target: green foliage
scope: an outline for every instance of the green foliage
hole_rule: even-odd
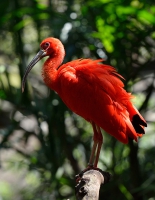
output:
[[[133,200],[143,200],[154,199],[155,194],[154,189],[155,181],[154,172],[155,168],[154,157],[155,152],[154,137],[155,125],[153,112],[155,111],[154,94],[154,66],[155,62],[154,58],[155,54],[155,3],[151,0],[149,2],[134,0],[130,1],[118,0],[120,1],[108,0],[67,1],[31,0],[24,1],[16,0],[7,0],[0,3],[0,43],[0,134],[1,164],[0,175],[9,172],[9,179],[4,175],[0,184],[0,198],[5,199],[37,200],[50,199],[74,199],[74,187],[75,183],[74,176],[86,167],[90,153],[92,137],[92,130],[90,124],[74,114],[66,107],[56,93],[49,91],[42,81],[41,76],[41,62],[33,69],[29,77],[24,94],[21,93],[21,81],[25,69],[28,63],[34,55],[38,51],[41,40],[49,36],[53,36],[61,39],[65,46],[66,52],[65,62],[78,58],[103,58],[105,62],[114,66],[126,79],[124,82],[127,90],[132,91],[137,98],[133,100],[148,122],[148,129],[146,129],[146,135],[140,139],[138,144],[134,143],[130,141],[129,145],[123,145],[104,132],[104,141],[99,164],[100,168],[112,173],[113,177],[109,183],[101,188],[100,195],[100,200],[104,197],[109,200],[116,199]]]

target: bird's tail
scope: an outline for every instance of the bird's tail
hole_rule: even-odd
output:
[[[147,127],[147,124],[145,120],[136,108],[135,106],[134,106],[130,103],[128,107],[128,111],[130,115],[130,119],[133,126],[137,134],[137,135],[141,137],[143,133],[144,135],[145,133],[144,127]]]

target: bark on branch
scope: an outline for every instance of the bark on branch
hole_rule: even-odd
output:
[[[107,172],[105,172],[99,169],[90,169],[90,170],[83,172],[76,176],[76,180],[78,180],[78,182],[76,186],[75,185],[75,189],[76,199],[79,200],[97,200],[99,199],[99,195],[100,185],[109,182],[111,175]]]

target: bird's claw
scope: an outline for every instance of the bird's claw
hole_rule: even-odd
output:
[[[102,170],[98,168],[93,166],[93,164],[89,164],[89,162],[87,168],[83,170],[78,174],[75,176],[76,182],[78,183],[81,179],[84,173],[88,171],[94,169],[92,170],[97,170],[101,172],[102,174]]]
[[[99,168],[95,167],[91,164],[88,164],[88,167],[75,176],[76,182],[79,183],[79,180],[80,182],[82,178],[84,173],[90,170],[96,170],[100,172],[104,177],[105,179],[105,183],[109,182],[109,181],[111,178],[111,174],[108,172],[103,171]]]

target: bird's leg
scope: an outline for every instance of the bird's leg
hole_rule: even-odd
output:
[[[94,159],[97,146],[97,141],[93,141],[93,147],[92,148],[90,157],[88,165],[91,166],[93,166],[93,163]]]
[[[89,161],[88,166],[93,166],[94,158],[95,158],[95,154],[97,146],[97,144],[98,142],[94,139],[96,134],[97,134],[97,131],[96,126],[94,122],[92,122],[93,132],[94,132],[93,141],[93,146],[91,152],[90,158]]]
[[[97,167],[97,165],[98,161],[101,148],[103,140],[102,134],[100,128],[101,127],[96,126],[94,122],[92,122],[93,129],[94,133],[94,137],[93,138],[94,141],[92,149],[91,154],[89,161],[89,165],[88,163],[89,166]],[[96,153],[96,157],[95,157],[95,153]],[[95,159],[95,160],[94,162],[94,157]]]
[[[90,157],[88,165],[88,167],[79,174],[76,177],[76,182],[80,182],[79,181],[81,178],[83,174],[84,173],[89,170],[91,169],[95,169],[99,171],[103,171],[98,168],[97,167],[98,162],[99,158],[99,156],[103,140],[102,134],[100,128],[101,127],[98,127],[93,121],[92,124],[93,130],[94,132],[93,141],[94,141]],[[96,153],[96,157],[95,155]]]
[[[94,163],[94,167],[97,167],[98,162],[101,149],[103,141],[103,138],[100,127],[97,126],[97,133],[98,133],[97,137],[98,141],[98,145],[95,159]]]

